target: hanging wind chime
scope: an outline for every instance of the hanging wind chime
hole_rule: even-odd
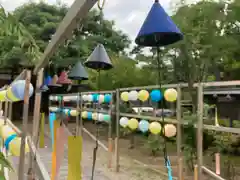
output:
[[[158,80],[160,88],[160,90],[162,89],[161,85],[163,78],[162,80],[163,74],[162,73],[163,63],[161,62],[160,55],[160,47],[169,45],[174,43],[183,39],[183,35],[178,28],[167,14],[160,4],[159,0],[155,0],[155,1],[151,9],[140,30],[135,40],[136,44],[140,45],[138,46],[152,47],[157,49],[157,61],[158,67],[157,65],[158,73]],[[171,164],[167,153],[166,138],[164,138],[164,145],[163,154],[164,152],[165,165],[168,171],[168,180],[172,180],[172,173]],[[163,101],[161,101],[162,111],[163,113],[164,106]],[[164,124],[164,116],[162,113],[162,121]],[[163,134],[165,133],[164,127],[163,129]]]

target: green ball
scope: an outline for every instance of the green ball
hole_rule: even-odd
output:
[[[111,118],[111,116],[107,114],[105,114],[103,118],[104,121],[106,122],[110,122]]]

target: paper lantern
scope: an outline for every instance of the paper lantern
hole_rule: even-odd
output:
[[[171,88],[169,89],[168,89],[164,92],[164,96],[165,100],[169,102],[173,102],[177,100],[177,91],[175,89]]]
[[[21,100],[19,99],[14,95],[12,91],[12,87],[9,87],[7,90],[6,95],[7,99],[14,102],[19,101]]]
[[[87,111],[85,111],[81,112],[81,114],[82,118],[86,119],[88,115]]]
[[[49,107],[49,111],[54,112],[56,112],[60,109],[57,107]]]
[[[2,91],[0,91],[0,101],[2,101],[2,102],[6,100],[6,92],[8,91],[4,90]]]
[[[104,95],[100,94],[98,97],[98,101],[99,103],[103,103],[104,101]]]
[[[149,129],[149,122],[145,120],[141,120],[139,123],[139,130],[144,133],[148,131]]]
[[[110,103],[112,98],[113,97],[109,94],[105,94],[104,99],[105,104],[106,103]]]
[[[80,61],[71,69],[71,70],[68,77],[71,79],[76,80],[88,80],[88,74],[87,72]]]
[[[125,102],[127,102],[129,99],[129,93],[127,92],[122,92],[121,95],[121,100]]]
[[[162,94],[160,90],[152,90],[150,94],[151,100],[154,102],[158,102],[162,100]]]
[[[138,94],[138,99],[143,102],[148,100],[149,96],[149,92],[145,90],[140,90]]]
[[[87,112],[87,118],[88,120],[92,120],[92,112]]]
[[[127,124],[130,129],[132,130],[136,130],[138,128],[138,124],[139,124],[137,119],[133,118],[131,118],[128,122],[128,124]]]
[[[70,101],[70,97],[68,96],[64,96],[63,99],[63,101],[68,102]]]
[[[98,102],[98,96],[100,95],[96,94],[93,94],[92,97],[92,101],[94,102]]]
[[[128,95],[129,100],[132,101],[136,101],[138,98],[138,92],[136,91],[130,91]]]
[[[58,79],[57,83],[60,84],[72,84],[72,82],[69,78],[68,80],[68,75],[66,71],[62,71]]]
[[[104,114],[100,113],[98,115],[98,119],[100,122],[104,121]]]
[[[13,139],[9,144],[9,149],[10,153],[14,156],[20,156],[21,142],[21,138],[19,137],[17,137]],[[25,148],[25,153],[28,153],[29,152],[29,148],[27,143],[27,139],[26,141]]]
[[[111,119],[111,116],[108,114],[104,114],[103,117],[104,122],[105,122],[109,123]]]
[[[161,127],[162,128],[160,123],[156,122],[152,122],[151,124],[150,122],[149,129],[151,133],[157,135],[158,133],[159,135],[161,131]]]
[[[82,100],[84,101],[88,101],[88,95],[82,95]]]
[[[119,121],[119,124],[124,128],[126,128],[128,124],[129,119],[126,117],[121,117]]]
[[[53,101],[54,97],[53,96],[49,96],[49,100],[52,101]]]
[[[89,94],[88,96],[87,94],[87,101],[92,102],[93,100],[93,95]]]
[[[80,113],[76,110],[71,110],[70,113],[71,116],[78,116],[79,114]]]
[[[44,85],[45,85],[49,86],[47,85],[51,84],[52,79],[51,76],[47,75],[49,76],[45,77],[44,81]]]
[[[0,128],[0,135],[4,140],[8,137],[14,134],[16,134],[16,133],[10,126],[6,125],[2,126]]]
[[[98,120],[98,113],[92,113],[92,119],[94,120]]]
[[[14,82],[11,87],[12,92],[14,96],[18,99],[23,100],[24,98],[25,87],[26,81],[24,80],[19,80],[15,82]],[[29,96],[30,98],[33,94],[34,89],[31,83],[29,85]]]
[[[169,137],[174,137],[175,136],[177,132],[176,127],[172,124],[167,124],[165,125],[164,126],[164,134],[165,136],[171,138]]]
[[[58,81],[58,76],[55,74],[53,77],[51,82],[50,85],[56,85]]]

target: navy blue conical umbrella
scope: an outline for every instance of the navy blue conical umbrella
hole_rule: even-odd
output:
[[[135,40],[136,44],[143,46],[157,47],[169,45],[183,39],[183,35],[182,34],[178,28],[171,19],[157,0],[155,0],[155,2],[152,7],[139,32]]]
[[[87,72],[80,61],[79,61],[71,70],[68,76],[70,78],[68,79],[79,80],[88,80],[88,74]]]

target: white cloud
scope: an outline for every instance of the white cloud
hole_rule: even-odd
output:
[[[106,0],[106,3],[104,9],[104,13],[106,18],[110,20],[114,20],[116,23],[116,28],[119,29],[128,34],[132,41],[135,37],[137,35],[138,31],[142,24],[145,18],[153,3],[153,0],[137,0],[139,1],[133,0]],[[6,10],[11,11],[15,9],[17,7],[27,2],[30,2],[27,0],[16,0],[12,1],[8,0],[0,0],[1,3]],[[44,0],[47,2],[51,4],[53,4],[60,1],[69,5],[69,6],[72,4],[74,0]],[[161,2],[163,7],[168,10],[170,3],[171,0],[163,0],[159,2]],[[38,0],[31,0],[34,1],[40,1]]]

